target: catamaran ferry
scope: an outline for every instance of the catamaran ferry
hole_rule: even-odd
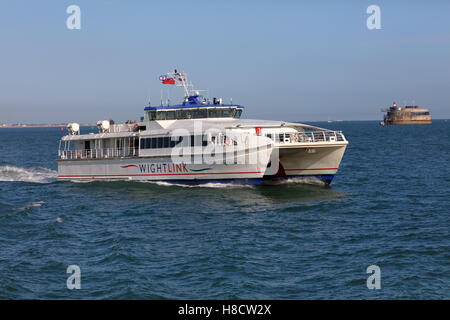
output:
[[[288,179],[310,179],[322,181],[329,185],[338,169],[348,142],[341,131],[333,131],[305,124],[279,121],[251,120],[240,119],[245,107],[233,103],[225,104],[221,98],[206,99],[198,90],[194,90],[185,73],[176,70],[160,77],[162,84],[173,85],[184,88],[184,99],[181,104],[175,105],[147,106],[141,121],[128,121],[124,123],[115,123],[109,119],[97,122],[98,133],[80,134],[80,126],[76,123],[67,124],[68,134],[60,139],[58,157],[58,179],[71,181],[116,180],[163,181],[176,184],[227,183],[263,184]]]

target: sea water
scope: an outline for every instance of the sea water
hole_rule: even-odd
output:
[[[450,121],[436,120],[432,125],[380,126],[377,121],[314,123],[319,126],[343,131],[350,143],[331,187],[309,183],[288,182],[274,186],[250,186],[213,184],[197,186],[175,186],[165,183],[119,182],[97,182],[77,183],[56,181],[56,163],[58,140],[65,133],[58,128],[34,128],[0,129],[0,299],[78,299],[82,298],[105,299],[398,299],[450,299]],[[381,288],[370,290],[367,286],[367,267],[379,266]],[[67,279],[72,275],[66,271],[71,264],[79,267],[81,289],[68,290]]]

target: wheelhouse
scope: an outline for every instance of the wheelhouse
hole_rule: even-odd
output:
[[[184,103],[180,105],[153,107],[150,106],[145,108],[144,120],[150,121],[173,120],[196,119],[219,118],[229,118],[238,119],[241,117],[244,107],[239,105],[226,104],[222,104],[222,99],[215,98],[211,101],[200,95],[193,95],[185,98]]]

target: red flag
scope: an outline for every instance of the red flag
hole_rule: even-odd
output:
[[[175,79],[173,78],[168,78],[164,80],[163,79],[162,84],[169,84],[174,85],[175,83]]]

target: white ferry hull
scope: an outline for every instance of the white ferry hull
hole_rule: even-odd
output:
[[[201,181],[222,180],[238,180],[244,182],[249,179],[261,179],[264,175],[273,150],[273,145],[266,137],[257,137],[254,141],[259,147],[254,147],[223,153],[221,158],[205,158],[202,153],[199,159],[189,155],[183,162],[180,158],[170,156],[150,157],[119,157],[107,159],[92,159],[58,160],[58,180],[79,180],[84,181],[103,180],[160,181],[194,183]]]
[[[287,174],[292,175],[303,175],[326,174],[336,174],[348,143],[343,144],[331,145],[316,145],[296,147],[296,145],[280,149],[280,161]]]
[[[266,176],[266,180],[280,180],[287,179],[310,180],[310,179],[319,180],[328,184],[332,181],[339,168],[342,159],[348,142],[346,141],[332,145],[328,143],[317,143],[308,145],[302,144],[292,144],[288,146],[285,145],[276,149],[279,154],[280,169],[276,175]]]
[[[270,155],[270,150],[260,154],[260,161],[256,164],[197,164],[173,163],[170,157],[150,158],[124,158],[96,160],[58,160],[58,179],[72,181],[114,180],[131,181],[163,181],[175,183],[196,184],[215,182],[220,183],[227,183],[262,184],[287,179],[315,179],[327,183],[331,182],[338,169],[346,147],[346,142],[334,146],[317,144],[308,146],[302,145],[294,145],[287,147],[278,148],[280,166],[284,173],[275,175],[268,173],[267,166]]]
[[[142,158],[138,159],[134,158],[124,158],[126,159],[106,160],[66,160],[58,162],[58,180],[137,180],[153,180],[157,181],[164,180],[197,180],[220,179],[251,178],[259,178],[263,177],[265,170],[265,166],[254,164],[231,164],[227,165],[223,164],[212,164],[212,165],[200,164],[172,163],[169,158],[162,158],[150,159]]]

